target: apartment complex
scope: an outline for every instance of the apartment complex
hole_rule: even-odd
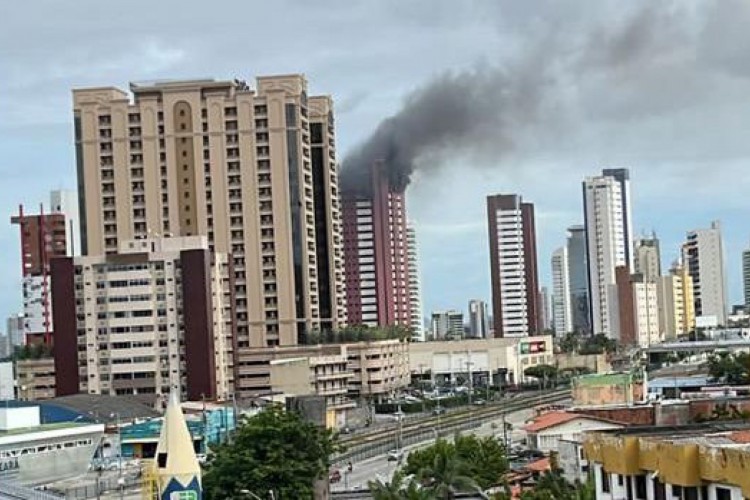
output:
[[[42,205],[39,214],[33,215],[24,214],[23,206],[19,206],[19,213],[11,218],[11,223],[16,224],[20,227],[22,281],[23,299],[23,323],[24,343],[44,343],[50,345],[52,341],[52,327],[53,317],[51,301],[51,292],[50,263],[53,258],[67,256],[66,229],[66,219],[63,213],[45,213]]]
[[[409,285],[411,280],[405,198],[403,189],[390,182],[383,162],[372,164],[370,184],[342,194],[347,316],[349,324],[361,324],[369,326],[400,326],[409,327],[412,323],[412,296]]]
[[[475,338],[488,338],[490,334],[489,316],[486,302],[478,299],[469,300],[468,307],[468,312],[469,320],[468,324],[469,328],[469,336]]]
[[[563,246],[554,251],[551,258],[552,276],[552,327],[557,336],[573,331],[572,321],[573,317],[573,313],[571,305],[571,294],[570,290],[571,282],[570,278],[568,252],[567,247]]]
[[[571,317],[571,325],[572,331],[591,333],[591,323],[586,242],[586,231],[584,225],[575,225],[568,228],[566,246],[568,265]]]
[[[634,273],[642,275],[646,281],[656,282],[661,275],[661,261],[659,240],[654,233],[650,238],[643,237],[636,240],[634,246],[633,269]]]
[[[242,81],[193,80],[130,84],[131,94],[112,87],[73,91],[83,255],[115,254],[121,241],[154,236],[207,236],[211,250],[231,256],[239,366],[243,366],[242,350],[254,346],[294,345],[310,331],[337,327],[345,318],[338,185],[332,105],[329,97],[307,97],[307,82],[301,74],[258,78],[255,91]],[[237,389],[245,389],[241,379]]]
[[[432,340],[447,339],[460,339],[464,337],[464,327],[463,312],[455,310],[449,310],[445,311],[438,311],[432,312],[431,319],[431,332]]]
[[[318,382],[325,382],[326,373],[333,375],[335,380],[346,379],[349,398],[358,398],[362,397],[382,399],[391,395],[396,391],[408,385],[410,381],[409,366],[409,343],[398,340],[385,340],[383,341],[367,341],[343,344],[302,345],[290,347],[258,348],[250,350],[248,354],[252,356],[253,364],[243,369],[263,380],[264,388],[262,393],[269,393],[283,389],[284,385],[279,360],[300,359],[309,359],[308,364],[312,367],[337,364],[339,357],[346,360],[346,377],[336,368],[324,368],[318,372]],[[339,390],[332,386],[318,385],[316,391],[319,395],[325,395],[326,390]],[[341,400],[336,403],[344,405],[348,408],[348,401]],[[317,380],[312,373],[313,384]]]
[[[693,281],[693,296],[695,313],[696,317],[711,317],[720,325],[725,325],[728,308],[724,265],[723,245],[720,225],[718,221],[713,221],[710,228],[693,230],[687,233],[687,238],[682,248],[682,260]]]
[[[536,335],[541,332],[538,295],[539,290],[538,281],[534,211],[533,204],[524,202],[519,194],[504,195],[487,196],[487,209],[489,234],[494,333],[495,337]]]
[[[695,328],[695,320],[692,279],[684,266],[676,265],[671,268],[669,275],[660,277],[658,284],[659,328],[662,336],[667,340],[673,340],[679,335],[685,335]]]
[[[750,311],[750,249],[742,251],[742,261],[743,283],[743,295],[745,307],[746,311]]]
[[[24,401],[39,401],[54,398],[56,395],[56,376],[55,363],[53,358],[46,357],[38,359],[26,359],[15,361],[17,399]]]
[[[411,317],[410,326],[412,333],[412,339],[416,341],[425,341],[425,336],[421,294],[421,284],[420,280],[418,246],[415,229],[412,222],[407,222],[407,251],[409,270],[409,278],[408,285],[410,297],[410,311]]]
[[[605,334],[612,339],[619,339],[620,335],[618,318],[617,289],[615,282],[615,269],[620,266],[626,266],[632,273],[632,229],[631,225],[629,173],[628,169],[604,169],[601,176],[587,177],[583,183],[584,212],[585,218],[587,259],[590,309],[592,330],[594,334]]]
[[[659,319],[657,283],[646,280],[642,274],[632,274],[627,266],[617,266],[616,271],[616,299],[617,311],[613,316],[617,321],[618,340],[624,345],[637,345],[645,347],[660,342],[662,338],[659,329]]]
[[[747,425],[735,422],[702,424],[683,426],[637,427],[586,433],[583,438],[584,454],[589,463],[595,486],[595,499],[600,500],[611,500],[628,498],[716,500],[740,500],[750,497],[750,475],[747,470],[747,465],[750,461],[749,429]]]
[[[234,390],[233,332],[235,327],[232,312],[231,262],[226,254],[210,252],[206,236],[192,236],[178,238],[122,240],[118,252],[105,255],[55,259],[52,264],[53,300],[55,311],[55,359],[57,395],[66,395],[80,393],[116,395],[133,394],[151,402],[176,390],[190,400],[227,398]]]

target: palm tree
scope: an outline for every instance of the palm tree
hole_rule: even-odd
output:
[[[383,482],[382,480],[372,481],[368,481],[368,488],[374,500],[403,500],[402,492],[406,486],[404,473],[396,471],[390,482]]]
[[[432,465],[424,468],[420,471],[419,475],[420,481],[439,499],[450,499],[454,498],[456,493],[462,492],[481,491],[477,484],[471,477],[467,476],[467,466],[452,453],[451,454],[443,452],[436,454]]]

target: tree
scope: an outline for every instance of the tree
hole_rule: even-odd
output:
[[[326,478],[329,470],[329,457],[337,450],[336,439],[332,432],[303,419],[298,413],[285,411],[279,407],[272,407],[242,422],[231,443],[217,445],[210,454],[207,469],[203,476],[203,485],[206,499],[238,498],[242,496],[241,490],[264,493],[272,490],[278,499],[296,498],[313,498],[313,484],[316,480]]]
[[[524,370],[524,375],[528,377],[532,377],[537,379],[541,381],[546,388],[547,382],[556,380],[558,372],[558,370],[555,366],[543,364],[529,367]]]
[[[418,477],[423,485],[434,494],[436,499],[453,499],[457,493],[464,492],[468,492],[480,490],[479,486],[468,474],[470,473],[468,464],[460,459],[455,453],[439,453],[434,456],[433,463],[419,471]]]
[[[384,482],[380,480],[368,482],[368,488],[374,500],[434,500],[434,495],[430,491],[423,487],[411,476],[407,476],[401,471],[396,471],[390,482]]]
[[[738,385],[750,383],[750,354],[742,352],[734,354],[723,352],[716,354],[712,354],[708,360],[709,375],[715,380],[729,384]]]
[[[547,472],[541,476],[533,489],[523,492],[521,496],[521,500],[595,500],[595,489],[593,484],[590,480],[587,483],[574,485],[568,482],[558,472]]]

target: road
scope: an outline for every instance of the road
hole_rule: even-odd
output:
[[[390,480],[397,467],[396,461],[388,462],[386,456],[378,456],[369,459],[354,463],[352,473],[346,473],[346,464],[338,464],[342,474],[342,480],[332,486],[332,491],[339,491],[358,488],[365,489],[369,481],[380,480],[386,482]],[[529,408],[507,414],[505,420],[513,426],[513,430],[509,433],[509,438],[514,442],[518,442],[525,437],[525,433],[522,429],[523,424],[533,416],[533,409]],[[467,432],[482,437],[494,435],[502,437],[502,417],[485,423],[480,427]],[[427,441],[404,448],[405,455],[415,450],[430,445],[434,441]]]

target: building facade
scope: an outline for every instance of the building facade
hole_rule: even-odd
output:
[[[633,269],[634,273],[642,275],[646,281],[652,282],[656,282],[661,275],[661,261],[659,240],[654,233],[650,238],[642,237],[636,240],[634,246],[634,250]]]
[[[383,163],[375,163],[371,170],[371,184],[355,191],[346,192],[342,194],[346,285],[346,304],[349,323],[371,326],[400,326],[409,327],[412,323],[412,296],[409,285],[411,280],[408,250],[408,236],[404,189],[393,185],[389,180]]]
[[[44,357],[39,359],[26,359],[15,361],[17,399],[24,401],[37,401],[50,399],[56,397],[56,372],[54,359],[48,357]]]
[[[157,236],[206,236],[211,250],[231,257],[234,319],[236,324],[237,366],[249,363],[242,353],[251,347],[294,345],[310,332],[336,328],[345,322],[341,225],[332,102],[328,97],[308,97],[306,79],[301,75],[258,77],[255,90],[243,81],[194,80],[131,84],[130,93],[111,87],[74,90],[73,95],[81,222],[82,254],[94,256],[117,253],[121,241]],[[237,389],[240,394],[252,393],[252,381],[239,378]]]
[[[226,254],[211,252],[205,236],[121,241],[118,254],[57,259],[52,263],[53,299],[57,312],[55,321],[56,331],[55,358],[57,395],[79,394],[136,395],[149,402],[167,397],[170,392],[177,391],[190,400],[227,398],[233,393],[235,376],[230,261]]]
[[[39,214],[33,215],[24,214],[23,206],[19,206],[19,214],[11,218],[11,222],[20,226],[22,284],[24,325],[23,323],[24,343],[38,343],[43,342],[50,346],[52,339],[52,329],[53,315],[51,299],[50,261],[56,257],[63,257],[67,255],[66,217],[61,213],[46,213],[41,205]]]
[[[486,302],[478,299],[469,300],[468,306],[469,322],[469,336],[475,338],[488,338],[490,334],[489,329],[489,316]]]
[[[433,340],[444,339],[462,339],[465,335],[464,329],[463,314],[461,311],[451,310],[446,311],[437,311],[432,313],[431,318],[431,334]]]
[[[551,260],[552,276],[552,327],[556,335],[560,336],[573,331],[573,321],[572,300],[570,289],[571,280],[570,279],[568,254],[567,247],[560,247],[553,252]]]
[[[80,228],[79,205],[77,193],[71,190],[54,190],[50,192],[50,208],[52,213],[59,213],[65,215],[66,225],[66,247],[68,256],[75,256],[80,255],[81,248],[80,241]]]
[[[583,191],[589,288],[590,294],[590,309],[592,330],[594,334],[605,334],[612,339],[619,339],[620,335],[618,319],[617,288],[615,281],[615,269],[619,266],[627,266],[632,273],[632,232],[630,208],[630,190],[629,171],[625,169],[604,169],[601,176],[587,177],[583,183]]]
[[[576,225],[568,228],[566,245],[568,264],[571,315],[571,327],[573,331],[589,334],[591,330],[591,319],[590,308],[587,254],[586,247],[587,243],[585,225]]]
[[[658,295],[659,319],[659,329],[662,336],[665,340],[675,340],[677,336],[687,334],[695,328],[695,321],[692,279],[685,268],[679,265],[674,265],[669,274],[659,278],[657,291]]]
[[[495,337],[538,335],[541,331],[538,294],[539,292],[536,247],[536,239],[533,204],[524,202],[520,195],[496,195],[487,197],[487,208],[490,250],[490,265],[491,273],[494,332]]]
[[[742,256],[743,285],[743,293],[745,308],[746,312],[750,312],[750,249],[748,249],[743,251]]]
[[[407,226],[407,250],[409,269],[409,280],[408,284],[410,299],[410,311],[411,317],[410,326],[412,334],[412,339],[416,341],[425,341],[426,337],[424,327],[424,323],[421,294],[420,266],[419,263],[418,246],[415,229],[413,223],[409,222]]]
[[[693,295],[695,315],[699,317],[713,317],[719,325],[725,325],[728,309],[724,263],[723,247],[720,223],[717,221],[713,221],[710,228],[691,231],[687,233],[687,239],[682,248],[682,260],[693,281]]]

